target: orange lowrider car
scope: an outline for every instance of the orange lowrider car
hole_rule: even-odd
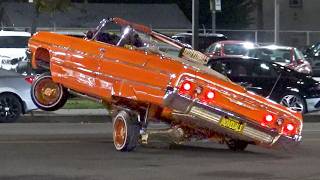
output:
[[[146,143],[154,135],[160,134],[170,138],[175,144],[195,139],[208,139],[226,143],[231,150],[244,150],[248,144],[261,145],[267,147],[296,144],[301,140],[302,122],[301,114],[255,94],[232,82],[224,76],[204,66],[208,60],[206,56],[199,52],[185,48],[183,44],[141,25],[129,22],[119,18],[109,18],[101,21],[97,28],[88,32],[84,39],[47,32],[39,32],[32,36],[29,42],[29,48],[32,55],[32,64],[33,68],[44,72],[33,82],[31,94],[36,105],[41,109],[51,111],[61,108],[67,100],[70,93],[100,101],[110,108],[113,115],[113,137],[115,149],[122,151],[129,151],[134,149],[138,143]],[[151,129],[149,125],[152,121],[166,123],[168,128],[162,129]],[[117,30],[116,26],[121,26]]]

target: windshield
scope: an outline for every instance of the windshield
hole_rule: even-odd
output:
[[[28,43],[27,44],[29,37],[21,36],[0,36],[0,48],[26,48]]]
[[[206,64],[208,61],[208,57],[203,54],[202,53],[188,48],[183,44],[167,36],[154,31],[145,26],[128,22],[122,19],[116,18],[111,18],[109,19],[105,19],[101,21],[99,26],[94,30],[88,31],[86,38],[89,39],[93,39],[101,42],[108,43],[114,45],[131,49],[139,49],[150,52],[172,57],[185,59],[190,61],[199,62],[202,64]]]
[[[276,49],[260,48],[256,48],[258,49],[253,49],[249,50],[247,55],[250,57],[261,59],[269,61],[278,62],[290,63],[291,61],[291,50],[289,49]]]
[[[247,53],[248,49],[245,45],[246,44],[224,44],[223,48],[224,47],[223,51],[224,49],[224,54],[229,55],[245,55]]]

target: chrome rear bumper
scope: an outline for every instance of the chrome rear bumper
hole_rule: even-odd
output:
[[[164,98],[164,102],[166,106],[172,108],[174,111],[174,115],[182,120],[187,120],[191,121],[195,123],[201,127],[205,127],[224,135],[234,138],[248,141],[252,141],[258,144],[269,146],[278,146],[276,145],[286,146],[296,144],[301,141],[301,135],[298,135],[294,138],[286,136],[281,135],[275,130],[268,128],[262,126],[254,121],[237,114],[231,112],[217,107],[209,106],[200,102],[191,100],[174,92],[168,92]],[[222,127],[219,123],[222,117],[231,117],[237,120],[245,125],[241,133],[232,130],[227,128]]]

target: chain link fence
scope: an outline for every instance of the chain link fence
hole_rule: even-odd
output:
[[[215,32],[223,34],[229,38],[227,39],[234,40],[243,40],[255,42],[261,44],[272,44],[274,41],[274,30],[235,30],[223,29],[219,29]],[[292,46],[300,48],[303,48],[312,44],[320,41],[320,31],[279,31],[279,44],[284,45]],[[36,31],[58,31],[63,32],[78,33],[82,32],[85,33],[89,28],[74,28],[52,27],[54,28],[48,27],[39,27]],[[170,36],[177,33],[186,32],[191,32],[191,29],[154,29],[157,31],[161,32]],[[7,30],[29,31],[32,29],[29,27],[3,27],[0,29]],[[200,29],[200,32],[205,32],[210,33],[210,30]]]

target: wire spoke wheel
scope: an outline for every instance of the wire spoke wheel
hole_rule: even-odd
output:
[[[126,140],[127,132],[127,128],[126,124],[122,118],[117,118],[115,121],[114,125],[114,129],[113,133],[114,143],[116,147],[116,149],[121,149],[124,145]]]
[[[51,79],[47,78],[48,79],[44,79],[35,86],[35,96],[40,103],[48,106],[54,104],[59,98],[62,92],[61,91],[62,88],[57,84],[52,81]]]
[[[33,82],[31,92],[31,96],[34,103],[41,109],[47,111],[53,111],[58,109],[62,107],[66,102],[68,97],[68,93],[66,89],[60,84],[57,83],[53,81],[50,74],[46,73],[45,73],[41,75]]]
[[[304,103],[303,101],[299,96],[290,94],[291,95],[286,95],[281,99],[280,104],[281,104],[295,111],[302,112],[306,111],[305,110]]]
[[[125,111],[121,111],[117,113],[117,114],[113,119],[113,139],[116,150],[121,151],[131,151],[135,149],[138,143],[138,141],[140,137],[140,126],[136,118]]]

